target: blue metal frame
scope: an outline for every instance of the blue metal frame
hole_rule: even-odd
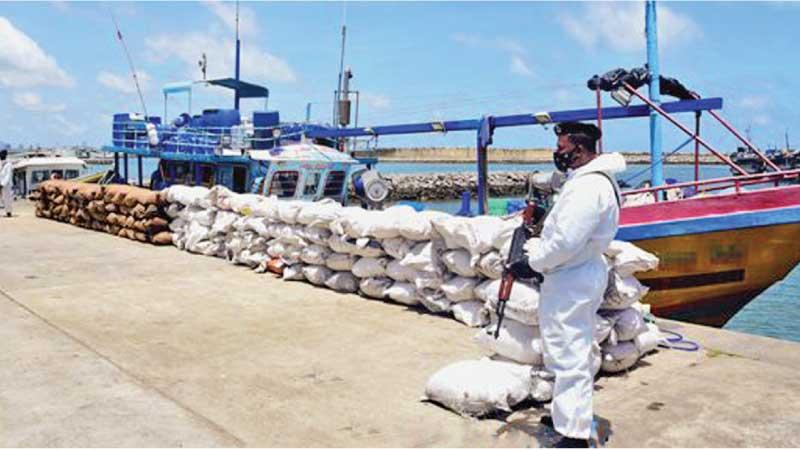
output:
[[[660,106],[660,74],[657,37],[657,17],[655,0],[647,0],[646,5],[646,22],[647,54],[648,68],[650,77],[649,88],[649,99],[655,104]],[[651,161],[662,161],[661,121],[661,118],[657,112],[651,109],[650,114],[650,144]],[[653,186],[660,186],[664,184],[663,169],[662,165],[654,163],[651,167],[651,181]]]

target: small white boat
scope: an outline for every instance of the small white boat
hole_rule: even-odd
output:
[[[26,196],[42,182],[51,179],[64,179],[64,180],[77,178],[81,175],[81,171],[86,167],[86,163],[81,159],[74,157],[42,157],[37,156],[22,158],[14,161],[13,170],[13,178],[14,190],[17,196]]]

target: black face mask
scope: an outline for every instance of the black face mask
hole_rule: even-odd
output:
[[[567,153],[554,152],[553,157],[554,163],[557,170],[561,172],[566,173],[571,166],[575,159],[575,150]]]

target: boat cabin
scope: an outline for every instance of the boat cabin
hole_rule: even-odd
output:
[[[30,157],[16,160],[13,167],[14,169],[13,178],[14,190],[18,196],[26,196],[42,182],[51,179],[62,179],[67,180],[77,178],[81,175],[81,171],[87,166],[84,161],[75,157]]]

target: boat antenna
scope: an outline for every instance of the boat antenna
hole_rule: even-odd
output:
[[[131,56],[112,10],[109,7],[109,13],[116,29],[116,36],[120,43],[127,58],[135,85],[136,87],[145,117],[148,117],[147,109],[140,85],[137,73]]]
[[[785,143],[787,151],[789,149],[790,149],[789,139],[788,134],[788,129],[785,129]]]
[[[236,3],[235,37],[236,41],[235,69],[235,79],[237,85],[235,91],[234,108],[239,111],[240,99],[239,85],[240,75],[240,52],[239,23],[239,1],[237,0]]]
[[[343,2],[341,35],[340,62],[340,69],[338,75],[338,80],[334,103],[334,123],[337,124],[340,122],[339,117],[341,113],[339,106],[339,102],[342,89],[344,66],[346,35],[346,2]]]

